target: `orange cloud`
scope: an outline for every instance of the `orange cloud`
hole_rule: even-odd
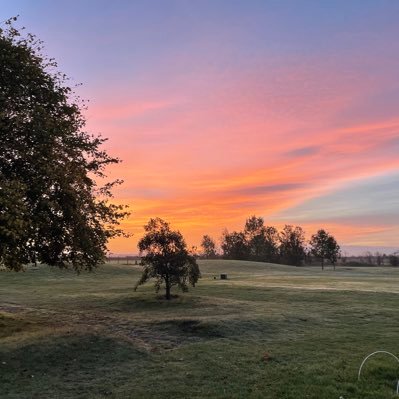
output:
[[[350,120],[342,122],[341,113],[348,110],[360,97],[367,96],[375,90],[374,82],[352,74],[341,74],[325,65],[310,67],[297,65],[286,69],[263,71],[255,71],[254,75],[241,75],[218,83],[209,78],[215,86],[211,88],[207,77],[203,86],[199,83],[177,86],[172,100],[168,100],[168,94],[160,86],[158,96],[147,102],[130,102],[121,106],[100,105],[94,109],[89,120],[89,127],[97,128],[102,127],[104,135],[110,137],[107,147],[110,151],[124,160],[123,164],[115,166],[110,171],[110,178],[122,178],[126,183],[115,191],[119,201],[131,204],[133,213],[129,221],[123,223],[126,230],[135,234],[132,240],[119,239],[111,243],[111,251],[135,252],[135,245],[142,232],[142,227],[151,216],[163,217],[184,233],[190,243],[197,244],[202,234],[212,234],[217,238],[224,227],[231,229],[241,228],[246,217],[254,213],[268,218],[289,207],[338,189],[350,181],[399,169],[399,161],[395,153],[389,152],[392,141],[398,138],[399,121],[393,117],[371,119],[370,110],[364,109],[366,124]],[[355,232],[354,227],[341,224],[332,226],[339,239],[352,243]],[[375,233],[375,226],[363,227],[359,240]]]

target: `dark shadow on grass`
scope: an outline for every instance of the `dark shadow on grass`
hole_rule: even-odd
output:
[[[188,337],[197,337],[202,339],[223,338],[224,335],[221,328],[221,324],[210,322],[202,321],[194,319],[173,319],[171,320],[163,321],[155,324],[156,328],[162,331],[168,332],[168,334],[172,334],[177,336]]]
[[[265,320],[253,319],[226,318],[226,319],[221,318],[220,320],[181,319],[172,319],[156,323],[154,323],[154,328],[171,335],[180,336],[184,343],[184,338],[195,337],[201,340],[209,340],[223,338],[233,340],[246,338],[251,339],[256,339],[260,340],[265,338],[274,336],[277,332],[279,326]]]
[[[153,295],[127,296],[123,296],[109,300],[100,300],[96,303],[101,306],[106,306],[113,311],[130,312],[140,312],[169,310],[180,309],[195,309],[202,308],[205,304],[207,307],[212,306],[212,304],[200,297],[185,295],[174,296],[172,300],[166,300],[164,296],[151,294]]]
[[[125,381],[131,374],[138,370],[149,361],[148,354],[139,350],[130,344],[110,338],[93,335],[49,337],[17,348],[0,348],[1,368],[0,390],[2,399],[9,398],[76,398],[101,397],[111,394],[113,389]]]

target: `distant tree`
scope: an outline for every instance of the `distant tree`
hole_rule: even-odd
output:
[[[235,231],[230,234],[226,229],[222,235],[221,244],[221,248],[223,252],[223,257],[227,259],[245,260],[249,260],[249,255],[250,253],[248,244],[244,233]]]
[[[336,241],[334,237],[325,231],[326,230],[320,229],[316,234],[312,235],[310,242],[311,251],[313,255],[321,260],[322,268],[324,270],[324,264],[325,260],[329,260],[334,266],[334,269],[340,253],[340,248]]]
[[[195,258],[188,250],[182,235],[179,231],[171,230],[169,223],[159,218],[151,219],[144,228],[146,233],[143,238],[139,241],[138,246],[141,254],[145,254],[141,258],[141,263],[144,268],[142,276],[135,286],[135,290],[141,285],[153,278],[155,279],[155,287],[157,293],[164,283],[166,294],[165,296],[168,301],[171,297],[171,288],[176,285],[184,292],[188,291],[188,285],[195,286],[201,276],[199,268]]]
[[[194,245],[189,249],[189,253],[196,259],[201,255],[199,254],[197,246]]]
[[[85,119],[82,112],[84,105],[66,84],[66,76],[56,72],[57,63],[41,53],[42,43],[32,35],[25,36],[12,26],[13,20],[8,20],[0,30],[0,263],[11,270],[20,271],[24,263],[37,261],[54,266],[91,270],[105,260],[108,240],[123,233],[118,227],[119,221],[127,215],[123,207],[109,203],[114,185],[121,181],[115,181],[99,186],[107,165],[118,163],[118,159],[109,156],[102,146],[104,139],[91,135],[85,131]]]
[[[249,240],[250,240],[254,237],[262,234],[265,226],[264,225],[264,220],[262,217],[258,217],[254,215],[247,219],[245,223],[244,232]]]
[[[217,256],[216,248],[216,244],[214,240],[208,235],[204,235],[201,242],[202,252],[202,256],[205,258],[209,259],[216,258]]]
[[[374,257],[375,257],[377,266],[381,266],[383,262],[383,253],[382,255],[379,251],[375,252]]]
[[[364,258],[364,262],[370,265],[373,265],[373,255],[370,251],[366,251],[363,256]]]
[[[282,263],[290,265],[300,266],[305,258],[305,239],[304,232],[302,228],[298,226],[294,227],[290,225],[286,225],[279,235],[280,246],[279,247],[281,259]]]
[[[342,264],[346,264],[348,259],[348,255],[349,256],[347,252],[345,251],[342,253],[341,251],[340,257]]]
[[[278,232],[274,227],[266,226],[264,224],[264,219],[260,217],[252,216],[247,219],[245,224],[244,233],[248,247],[249,255],[251,260],[267,262],[278,262]]]
[[[390,255],[389,258],[389,262],[391,266],[395,266],[395,267],[399,266],[399,256],[394,255]]]

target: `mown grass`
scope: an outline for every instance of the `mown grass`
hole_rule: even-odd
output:
[[[139,267],[116,265],[106,265],[94,273],[77,275],[71,272],[50,269],[46,267],[17,274],[0,272],[0,398],[35,398],[341,398],[395,398],[394,391],[399,374],[399,367],[392,359],[377,356],[367,363],[362,381],[357,383],[357,371],[363,357],[374,350],[383,349],[399,355],[399,270],[391,268],[342,268],[336,271],[232,261],[201,261],[200,265],[203,277],[197,287],[169,302],[157,297],[150,286],[144,286],[134,293],[133,286],[139,275]],[[228,273],[228,281],[213,279],[222,272]]]

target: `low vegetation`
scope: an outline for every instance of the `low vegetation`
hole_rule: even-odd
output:
[[[382,349],[398,354],[397,342],[399,279],[399,268],[338,267],[334,273],[329,266],[324,272],[316,268],[293,267],[252,262],[224,260],[198,261],[203,276],[196,289],[169,302],[155,295],[151,286],[144,286],[134,293],[134,286],[141,273],[141,266],[106,265],[92,273],[78,276],[74,272],[43,267],[29,269],[24,273],[0,272],[0,392],[3,399],[46,398],[250,398],[379,399],[393,398],[399,370],[392,359],[375,356],[365,367],[363,381],[357,382],[357,370],[364,356],[375,350]],[[220,273],[227,273],[228,280],[219,280]]]

